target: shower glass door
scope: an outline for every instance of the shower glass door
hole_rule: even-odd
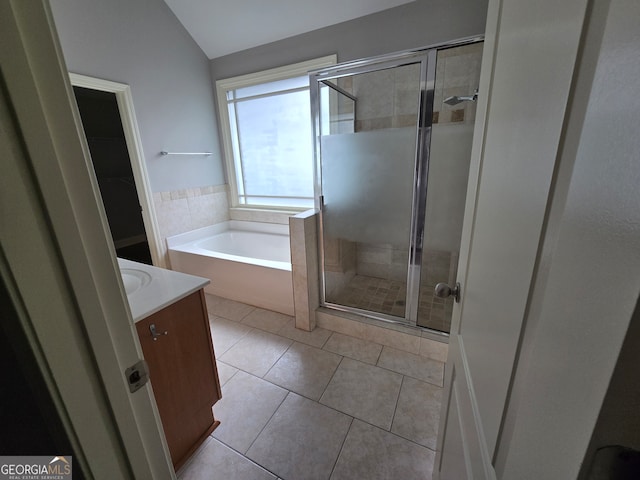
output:
[[[425,116],[426,102],[422,94],[427,72],[427,55],[422,55],[363,68],[358,66],[351,70],[341,70],[332,75],[315,78],[316,113],[316,148],[318,156],[317,194],[321,217],[321,257],[323,273],[323,303],[339,308],[366,312],[368,316],[411,323],[411,292],[419,282],[410,267],[415,249],[412,240],[416,227],[415,194],[416,170],[419,166],[419,151],[425,139],[420,139],[420,118]]]
[[[437,50],[437,60],[429,158],[424,235],[422,248],[421,275],[418,303],[417,325],[445,333],[450,331],[453,308],[453,298],[439,298],[434,295],[434,287],[439,282],[455,285],[457,272],[471,153],[476,107],[474,92],[478,89],[483,41]]]
[[[428,328],[438,339],[449,332],[453,300],[433,296],[436,283],[455,284],[469,168],[482,49],[482,39],[474,38],[437,46],[433,48],[333,66],[310,74],[316,157],[316,206],[320,211],[320,250],[323,305],[373,318]]]

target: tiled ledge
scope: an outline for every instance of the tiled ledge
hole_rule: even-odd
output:
[[[419,328],[367,319],[354,314],[332,310],[321,306],[316,311],[316,322],[317,326],[340,333],[365,340],[371,341],[394,348],[442,362],[446,362],[448,351],[448,344],[428,338],[426,332]],[[376,325],[378,323],[384,325]]]
[[[230,210],[230,216],[232,220],[250,221],[266,223],[287,224],[289,223],[289,218],[296,214],[290,212],[274,210],[236,207],[232,207]]]
[[[228,189],[228,185],[224,184],[222,185],[218,185],[198,187],[171,191],[159,192],[154,193],[154,199],[159,199],[163,201],[178,200],[176,199],[195,197],[218,193],[226,193]]]

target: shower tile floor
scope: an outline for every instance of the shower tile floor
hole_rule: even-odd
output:
[[[378,312],[389,315],[404,317],[405,313],[405,303],[407,287],[405,281],[379,278],[361,275],[356,275],[332,298],[328,299],[333,303]],[[420,290],[419,296],[418,325],[448,333],[450,330],[453,302],[452,298],[444,299],[433,296],[434,285],[424,284]]]
[[[444,372],[444,363],[320,328],[308,333],[295,329],[293,318],[217,297],[206,295],[223,397],[214,407],[214,416],[222,422],[178,474],[178,479],[280,479],[287,480],[430,479],[434,461]]]

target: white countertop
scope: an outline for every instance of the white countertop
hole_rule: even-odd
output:
[[[141,320],[156,312],[197,291],[210,283],[209,279],[164,269],[140,263],[118,258],[118,263],[122,274],[128,274],[130,279],[140,279],[140,284],[135,291],[127,294],[131,312],[134,322]],[[123,279],[126,285],[127,281]]]

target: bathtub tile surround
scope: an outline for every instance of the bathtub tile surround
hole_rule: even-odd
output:
[[[316,325],[315,312],[319,305],[319,277],[317,251],[317,213],[312,209],[289,218],[294,299],[296,328],[312,332]]]
[[[250,325],[267,328],[270,312],[206,294],[215,345],[224,343],[229,349],[218,357],[219,371],[224,372],[223,398],[215,406],[215,416],[221,420],[221,426],[177,476],[181,479],[242,478],[247,471],[259,478],[279,478],[286,480],[317,478],[330,479],[377,478],[430,479],[435,454],[433,447],[437,432],[441,388],[405,374],[401,362],[388,360],[399,353],[388,348],[383,358],[383,344],[319,328],[310,333],[295,329],[293,317],[275,334]],[[266,351],[282,351],[278,358],[270,357],[267,371],[261,355],[249,355],[249,361],[235,362],[233,353],[255,349]],[[403,345],[419,352],[422,338],[417,336],[417,343],[408,342]],[[294,341],[287,337],[293,330],[302,336]],[[220,471],[214,465],[213,458],[223,463]],[[349,398],[364,399],[359,406]],[[397,372],[385,368],[384,364],[393,366]],[[423,355],[418,362],[429,361]],[[363,332],[357,325],[352,330]],[[238,475],[233,468],[237,464]]]
[[[164,249],[165,238],[229,220],[228,184],[160,192],[156,192],[152,195],[161,237],[161,245]],[[166,251],[165,256],[167,261]]]

